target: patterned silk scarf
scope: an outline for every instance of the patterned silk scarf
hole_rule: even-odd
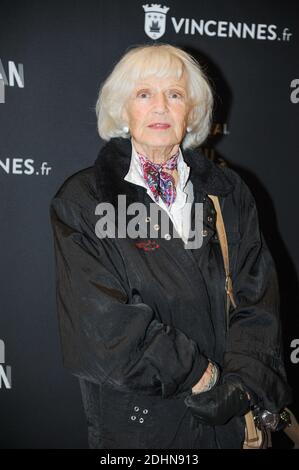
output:
[[[143,170],[143,176],[145,181],[149,187],[152,192],[154,196],[155,201],[158,203],[159,195],[168,207],[175,201],[176,195],[175,181],[172,175],[163,170],[166,168],[172,170],[177,169],[177,161],[179,154],[179,150],[175,155],[171,156],[167,161],[161,164],[155,164],[145,156],[141,154],[137,153]]]

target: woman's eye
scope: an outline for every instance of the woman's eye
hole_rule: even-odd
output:
[[[139,92],[137,95],[138,97],[143,98],[148,96],[150,94],[147,92]]]
[[[173,97],[176,99],[182,98],[182,95],[180,93],[176,92],[171,92],[170,95],[173,99]]]

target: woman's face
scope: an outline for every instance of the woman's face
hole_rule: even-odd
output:
[[[186,132],[187,121],[190,108],[187,91],[187,79],[184,73],[180,80],[172,78],[159,78],[152,76],[142,81],[138,82],[127,102],[125,107],[123,116],[129,127],[130,133],[134,140],[141,145],[152,147],[165,147],[181,143]]]

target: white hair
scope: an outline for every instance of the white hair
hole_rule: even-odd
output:
[[[202,144],[209,134],[212,120],[213,98],[212,90],[204,71],[195,58],[181,49],[172,45],[159,43],[135,46],[123,55],[110,74],[101,86],[95,108],[97,119],[97,125],[99,134],[102,139],[107,141],[114,137],[128,138],[130,134],[123,129],[127,125],[122,116],[123,108],[136,85],[139,80],[143,80],[152,75],[162,78],[175,77],[178,81],[186,70],[187,77],[188,95],[192,106],[188,118],[188,125],[192,130],[185,135],[182,144],[183,149],[194,148]]]

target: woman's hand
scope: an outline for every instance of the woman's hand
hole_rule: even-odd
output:
[[[249,396],[240,383],[231,381],[233,382],[227,382],[217,386],[206,392],[187,396],[184,401],[186,405],[190,408],[194,416],[202,423],[210,426],[223,425],[235,416],[240,416],[245,414],[249,410],[250,406]]]

